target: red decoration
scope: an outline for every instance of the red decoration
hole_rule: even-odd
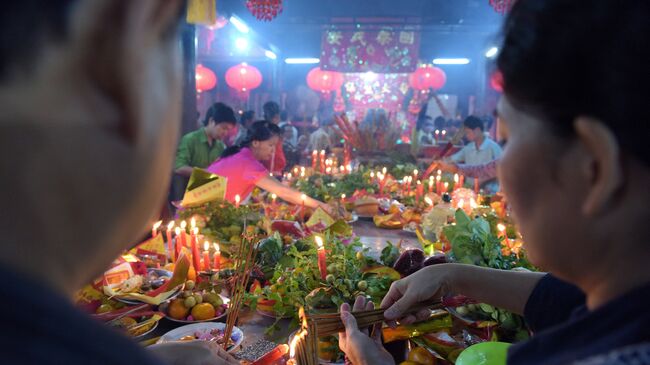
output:
[[[200,64],[198,64],[195,69],[196,88],[197,92],[201,92],[210,90],[214,88],[217,84],[217,79],[215,73],[211,69],[207,68]]]
[[[489,0],[490,5],[495,9],[495,11],[503,15],[504,14],[510,11],[515,2],[515,0]]]
[[[490,86],[496,91],[500,93],[504,92],[503,91],[503,77],[501,72],[497,70],[497,71],[492,74],[490,78]]]
[[[412,88],[416,90],[427,90],[431,88],[436,89],[434,90],[441,89],[445,85],[446,81],[446,75],[442,69],[427,65],[419,68],[409,76],[409,83]]]
[[[258,69],[245,63],[243,63],[229,68],[225,75],[226,83],[231,87],[245,93],[260,86],[262,82],[262,75]]]
[[[282,0],[247,0],[246,5],[248,9],[258,20],[271,21],[281,13],[283,9],[282,4]]]
[[[314,90],[319,91],[323,93],[327,93],[340,90],[341,86],[342,86],[344,81],[343,74],[338,72],[330,71],[324,71],[317,67],[310,71],[307,75],[307,83],[310,88]]]

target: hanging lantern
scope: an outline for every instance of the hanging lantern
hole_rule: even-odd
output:
[[[310,88],[316,91],[318,91],[324,94],[340,90],[341,86],[342,86],[344,81],[343,74],[338,72],[330,71],[324,71],[317,67],[310,71],[307,75],[307,83]]]
[[[446,81],[446,75],[442,69],[428,65],[419,67],[409,76],[409,83],[412,88],[416,90],[427,90],[431,88],[435,90],[440,89],[445,85]]]
[[[282,4],[282,0],[246,0],[246,6],[251,13],[259,20],[267,21],[271,21],[281,13],[283,9]]]
[[[231,87],[241,92],[246,93],[260,86],[262,82],[262,75],[258,69],[245,63],[241,63],[228,69],[225,75],[226,83]]]
[[[493,7],[496,12],[503,15],[504,14],[510,11],[515,2],[515,0],[489,0],[490,5]]]
[[[490,85],[492,89],[500,93],[504,92],[503,91],[503,76],[501,72],[497,70],[491,75],[490,80]]]
[[[207,68],[200,64],[198,64],[195,69],[196,88],[197,92],[201,92],[210,90],[214,88],[217,84],[217,79],[215,73],[211,69]]]

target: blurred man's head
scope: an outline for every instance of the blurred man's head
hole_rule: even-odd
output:
[[[2,242],[0,265],[37,276],[48,284],[69,293],[95,277],[122,251],[141,237],[158,214],[167,192],[181,114],[182,71],[177,31],[183,1],[69,0],[22,0],[4,3],[0,18],[0,109],[0,167],[2,178],[0,198],[9,215],[0,220],[0,235]]]
[[[255,112],[252,110],[251,110],[244,112],[241,116],[240,120],[240,124],[245,128],[249,128],[253,123],[255,120]]]
[[[210,107],[207,112],[203,122],[206,132],[212,139],[221,140],[228,136],[231,131],[236,125],[236,119],[235,114],[232,108],[223,103],[217,102]]]
[[[263,105],[264,120],[271,122],[277,125],[280,121],[280,107],[278,103],[271,101],[269,101]]]
[[[465,136],[470,142],[474,142],[483,138],[484,126],[483,121],[479,118],[475,116],[469,116],[464,120],[463,125],[465,132]]]

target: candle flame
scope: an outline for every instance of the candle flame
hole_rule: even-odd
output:
[[[387,172],[387,168],[385,167],[383,167],[382,172],[384,174],[388,173]]]
[[[198,235],[199,231],[198,227],[194,227],[192,230],[192,232],[194,235]]]
[[[440,169],[437,170],[437,175],[441,175],[442,174],[442,170]]]
[[[441,180],[441,175],[438,175],[436,178],[436,179],[439,183]]]
[[[299,341],[301,336],[302,336],[302,332],[300,332],[296,334],[291,341],[289,347],[289,355],[291,359],[295,358],[295,353],[298,342]]]
[[[205,251],[209,251],[210,243],[207,241],[205,241],[204,245],[204,249]]]
[[[302,171],[300,172],[305,172],[306,170],[306,169],[303,165],[300,170]]]
[[[275,200],[277,199],[277,196],[274,192],[271,196],[272,199]]]
[[[418,180],[417,183],[417,185],[421,185],[421,180]]]
[[[306,198],[307,198],[305,194],[301,194],[301,199],[303,203],[305,202]]]
[[[214,243],[213,246],[214,244],[214,248],[216,253],[220,253],[220,247],[218,243]]]
[[[176,221],[170,221],[168,225],[167,226],[167,230],[170,231],[174,228],[175,222]]]
[[[341,194],[341,199],[345,199],[346,198],[346,194]]]
[[[428,196],[425,197],[425,202],[431,206],[435,205],[434,204],[433,200]]]
[[[459,176],[458,174],[454,174],[454,183],[457,184],[458,184],[459,180]]]
[[[325,150],[321,150],[320,153],[323,157],[326,153],[326,151]]]
[[[177,228],[176,226],[175,231],[176,236],[180,235],[181,231],[181,230],[178,226]]]
[[[301,177],[305,177],[305,171],[303,171],[305,170],[301,171],[300,175]]]
[[[180,227],[182,230],[186,230],[185,229],[187,226],[187,222],[184,220],[183,220],[180,225]]]
[[[153,226],[152,230],[156,231],[162,224],[162,220],[159,221],[153,224]]]
[[[445,130],[444,129],[441,133],[443,134],[441,135],[444,135],[448,132]]]
[[[375,173],[373,172],[371,172],[370,175],[371,178],[374,178],[375,177]]]
[[[419,172],[416,168],[413,172],[413,175],[417,176]]]
[[[448,189],[449,183],[447,182],[444,183],[444,188],[447,189]]]
[[[290,173],[287,174],[287,179],[291,180],[292,178],[292,174]]]
[[[239,203],[241,199],[239,194],[238,193],[235,197],[236,204],[237,203]]]
[[[317,245],[319,250],[323,248],[323,241],[321,237],[319,236],[315,236],[315,241]]]
[[[193,230],[196,226],[196,220],[193,216],[191,219],[190,225]]]
[[[497,230],[501,232],[504,232],[506,230],[506,226],[504,224],[500,223],[498,224],[497,225]]]
[[[435,134],[438,135],[440,134],[440,130],[435,130]]]

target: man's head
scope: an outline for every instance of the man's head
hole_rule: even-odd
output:
[[[284,125],[282,128],[283,137],[285,141],[289,141],[293,139],[294,135],[294,131],[292,126],[288,125]]]
[[[469,116],[464,120],[463,125],[465,132],[465,136],[470,142],[474,142],[482,138],[484,130],[484,125],[481,119],[475,116]]]
[[[255,112],[252,110],[251,110],[244,112],[241,116],[240,120],[240,124],[245,128],[249,128],[253,123],[255,119]]]
[[[179,0],[164,1],[92,0],[45,1],[23,0],[5,3],[0,16],[0,104],[3,112],[0,118],[0,170],[3,177],[0,198],[10,215],[0,221],[0,235],[3,239],[0,265],[29,273],[64,292],[70,293],[103,271],[113,258],[141,237],[159,212],[166,195],[181,116],[182,69],[177,31],[183,2]]]
[[[203,123],[204,124],[206,133],[213,139],[222,140],[227,136],[236,125],[236,118],[232,108],[223,103],[217,102],[210,107],[206,113]]]
[[[275,124],[279,124],[280,120],[280,107],[278,103],[271,101],[269,101],[263,105],[264,120],[271,122]]]

